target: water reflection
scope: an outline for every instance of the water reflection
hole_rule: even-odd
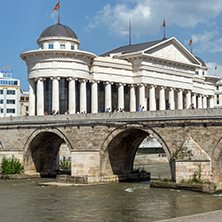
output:
[[[154,221],[169,218],[205,212],[212,210],[222,209],[222,196],[217,194],[210,195],[193,192],[162,189],[150,189],[146,183],[116,183],[105,185],[100,185],[81,187],[45,187],[36,185],[41,179],[35,180],[6,181],[0,180],[0,197],[1,195],[0,207],[1,221],[79,221],[86,222],[113,221],[141,222]]]

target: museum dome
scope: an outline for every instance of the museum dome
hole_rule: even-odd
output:
[[[66,37],[77,38],[78,40],[78,38],[74,31],[67,26],[63,25],[59,23],[48,27],[41,33],[40,38],[56,36],[57,38],[57,36]]]

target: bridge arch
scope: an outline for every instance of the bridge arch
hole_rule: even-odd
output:
[[[30,174],[39,174],[42,176],[54,175],[59,168],[58,159],[57,160],[59,149],[62,143],[66,143],[70,150],[72,150],[71,144],[67,138],[59,129],[55,128],[51,129],[43,128],[39,128],[32,132],[32,133],[28,138],[25,144],[23,157],[24,169],[25,173]]]
[[[101,152],[101,175],[125,174],[132,173],[133,169],[133,165],[135,156],[139,146],[146,137],[150,135],[157,139],[157,140],[162,146],[164,150],[169,161],[170,161],[171,157],[171,153],[166,143],[163,139],[155,130],[151,128],[138,123],[137,124],[125,124],[117,128],[110,133],[105,139],[102,145]]]

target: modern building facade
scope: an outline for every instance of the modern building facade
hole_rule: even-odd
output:
[[[92,53],[79,50],[80,41],[75,33],[67,26],[61,24],[57,24],[49,27],[44,30],[37,41],[38,49],[24,52],[20,56],[26,63],[28,71],[29,91],[29,115],[44,115],[44,112],[51,113],[53,110],[62,114],[69,110],[70,115],[78,112],[85,113],[96,113],[100,110],[104,111],[109,108],[113,110],[116,108],[134,112],[141,106],[150,111],[163,110],[170,104],[171,109],[188,109],[192,102],[195,108],[214,108],[214,100],[215,84],[219,78],[207,75],[207,68],[204,62],[199,58],[193,55],[174,37],[157,41],[147,42],[139,44],[123,46],[110,51],[98,56]]]
[[[0,75],[0,117],[6,117],[15,116],[19,116],[19,108],[20,90],[20,81],[17,79],[13,79],[12,76],[12,72],[11,67],[5,67],[1,70]]]

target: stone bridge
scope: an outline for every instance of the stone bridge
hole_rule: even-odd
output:
[[[108,178],[113,178],[113,180],[120,175],[129,174],[133,172],[133,165],[136,152],[140,144],[147,136],[151,135],[157,139],[166,153],[171,169],[173,179],[178,182],[184,179],[192,179],[194,173],[201,169],[201,178],[207,181],[222,182],[222,172],[221,168],[222,164],[222,109],[190,109],[188,110],[170,110],[164,111],[142,112],[106,113],[47,116],[4,118],[0,118],[0,131],[1,135],[0,144],[0,161],[5,156],[15,155],[23,163],[26,174],[39,174],[41,175],[53,173],[58,170],[57,155],[61,144],[66,142],[71,152],[71,175],[75,177],[87,177],[89,182],[97,182],[104,181]]]

